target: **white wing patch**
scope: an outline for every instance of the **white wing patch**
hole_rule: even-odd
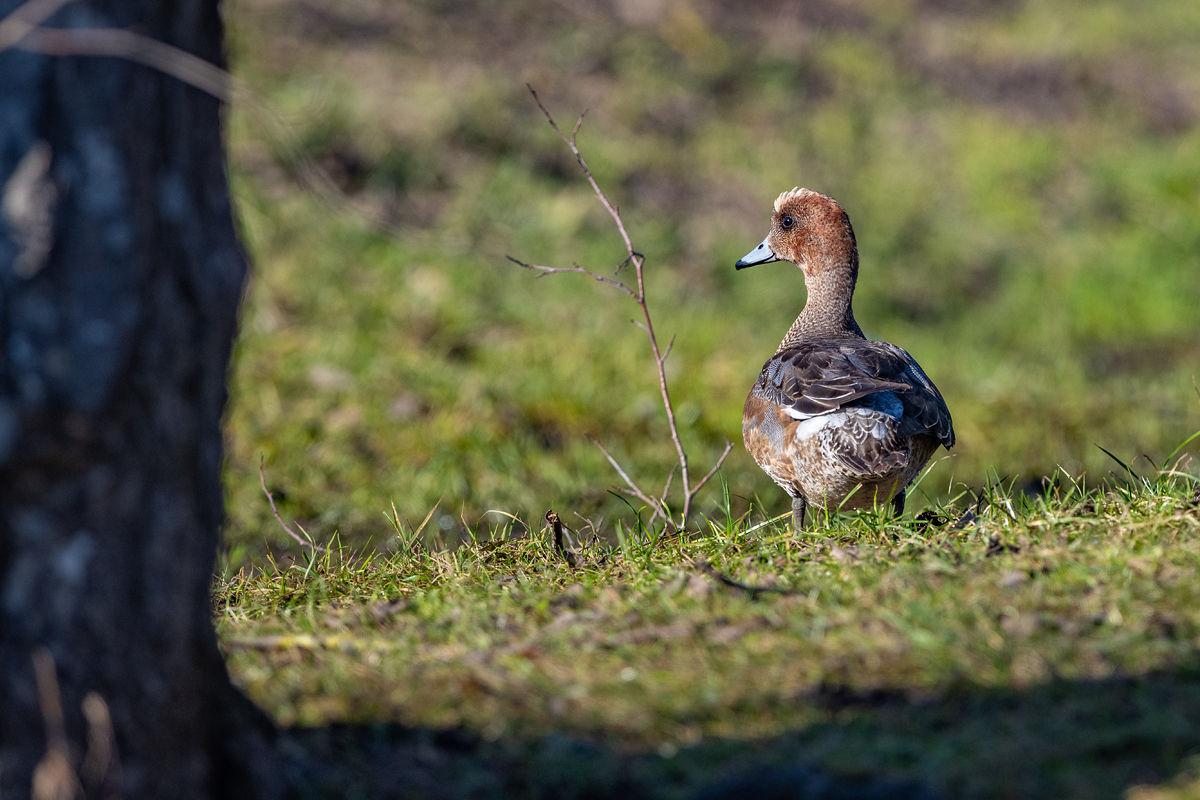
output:
[[[833,409],[817,414],[806,414],[791,406],[783,406],[782,409],[786,414],[794,419],[803,421],[813,419],[820,417],[827,417],[831,414],[836,413],[840,409]]]
[[[862,426],[867,434],[878,440],[886,439],[889,432],[887,422],[891,421],[888,416],[872,409],[855,407],[838,409],[816,415],[805,415],[792,408],[784,408],[786,414],[802,422],[795,429],[794,435],[797,441],[803,441],[818,435],[823,429],[846,427],[853,425]]]

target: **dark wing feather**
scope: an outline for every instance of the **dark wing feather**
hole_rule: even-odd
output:
[[[805,342],[779,352],[765,364],[753,392],[762,399],[808,416],[829,412],[868,395],[882,391],[903,391],[909,388],[908,383],[897,383],[875,375],[850,359],[837,342]]]
[[[898,433],[902,436],[925,434],[934,436],[947,449],[953,447],[955,439],[951,415],[940,392],[911,355],[897,345],[881,342],[869,342],[878,348],[891,354],[897,364],[902,366],[904,380],[912,387],[898,396],[905,408]]]
[[[951,416],[939,392],[913,358],[902,349],[888,343],[857,339],[808,341],[782,350],[765,364],[753,392],[755,396],[805,416],[822,414],[844,406],[858,405],[862,399],[879,392],[894,392],[903,405],[903,413],[897,433],[904,437],[920,434],[934,435],[947,449],[954,445],[954,437]]]

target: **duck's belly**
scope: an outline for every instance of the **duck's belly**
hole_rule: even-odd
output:
[[[866,408],[848,408],[804,419],[795,419],[782,410],[752,396],[747,400],[743,428],[745,445],[761,468],[793,498],[802,498],[811,506],[829,510],[870,508],[887,502],[914,479],[937,447],[936,439],[929,436],[900,437],[895,434],[896,420],[884,413]]]

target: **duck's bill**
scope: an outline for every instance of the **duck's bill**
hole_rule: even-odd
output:
[[[765,240],[745,256],[738,260],[735,264],[735,268],[739,270],[744,268],[780,260],[768,245],[766,238]]]

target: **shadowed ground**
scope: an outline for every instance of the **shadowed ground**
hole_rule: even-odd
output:
[[[488,742],[464,730],[428,731],[388,725],[289,730],[279,746],[289,759],[289,776],[305,797],[343,796],[593,798],[733,798],[737,797],[838,799],[967,797],[974,798],[1122,798],[1130,787],[1164,782],[1192,763],[1186,759],[1200,748],[1200,672],[1191,664],[1139,677],[1083,682],[1057,681],[1022,692],[961,687],[938,699],[914,700],[897,695],[860,696],[830,687],[806,699],[829,719],[788,735],[753,741],[709,740],[669,755],[619,751],[560,736],[540,740]]]

